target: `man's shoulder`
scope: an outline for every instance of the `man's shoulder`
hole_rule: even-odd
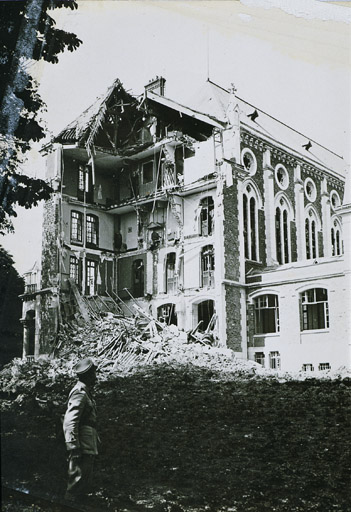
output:
[[[75,385],[71,390],[69,396],[70,397],[72,397],[74,395],[84,395],[87,393],[86,386],[85,384],[79,381],[75,384]]]

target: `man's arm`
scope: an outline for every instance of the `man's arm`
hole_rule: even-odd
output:
[[[87,397],[85,392],[76,388],[73,392],[69,399],[67,409],[65,415],[63,427],[65,436],[66,446],[68,450],[75,450],[78,452],[80,451],[79,428],[79,423],[86,403]]]

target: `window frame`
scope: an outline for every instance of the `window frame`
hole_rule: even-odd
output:
[[[258,234],[259,230],[259,221],[258,217],[259,203],[259,197],[252,183],[247,183],[244,188],[242,197],[243,219],[244,252],[245,260],[260,262],[259,245],[259,238]]]
[[[305,220],[304,224],[305,234],[305,259],[310,260],[315,259],[319,257],[319,238],[318,234],[320,230],[320,221],[313,207],[305,209]]]
[[[200,207],[199,224],[199,230],[200,236],[209,236],[213,235],[214,231],[214,200],[212,196],[206,196],[200,200],[199,207]]]
[[[292,259],[291,229],[292,216],[291,213],[291,207],[284,195],[277,195],[275,202],[275,233],[276,255],[278,263],[282,265],[284,264],[291,263]]]
[[[86,215],[86,246],[91,248],[95,248],[99,246],[99,217],[96,215],[89,213],[87,214]]]
[[[328,330],[330,327],[329,308],[328,289],[323,287],[317,287],[313,288],[308,288],[300,293],[301,315],[301,332],[307,332],[324,330]],[[317,292],[323,291],[326,296],[326,300],[318,300],[317,296]],[[308,300],[310,296],[315,300]]]
[[[73,244],[79,245],[83,244],[83,212],[81,212],[77,210],[71,210],[70,221],[70,242]],[[77,233],[77,237],[73,236],[74,231],[75,232]],[[74,227],[75,225],[76,223],[76,228]]]
[[[80,289],[82,281],[81,268],[81,263],[80,259],[75,256],[71,254],[70,256],[69,265],[69,276],[74,282],[78,287]],[[74,269],[74,272],[72,272],[72,269]]]
[[[215,288],[215,260],[214,245],[207,245],[203,247],[202,246],[200,258],[201,278],[201,288]]]
[[[178,289],[178,278],[176,270],[176,252],[168,252],[165,257],[165,293],[169,294],[173,294],[177,293]]]
[[[85,294],[91,296],[96,295],[97,291],[97,275],[98,263],[95,259],[86,258],[85,263],[85,277],[86,275],[85,284]],[[93,276],[91,274],[91,269],[93,269]],[[93,277],[93,283],[89,280]],[[93,291],[93,293],[90,292]]]
[[[281,368],[281,356],[279,351],[272,351],[270,352],[269,353],[269,365],[270,369],[276,370],[280,370]],[[274,365],[273,363],[274,361]]]
[[[279,297],[277,293],[268,293],[259,295],[253,298],[254,310],[254,335],[257,336],[274,335],[280,333],[279,302]],[[269,316],[269,312],[274,311],[274,316],[273,318],[274,322],[275,330],[266,330],[264,327],[265,324],[270,324],[272,320]],[[274,296],[274,305],[269,305],[269,300]],[[264,306],[263,302],[267,303]]]

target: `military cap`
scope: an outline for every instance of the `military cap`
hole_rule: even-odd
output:
[[[77,375],[87,374],[86,373],[93,368],[95,369],[96,367],[92,359],[88,358],[85,358],[81,360],[74,366],[74,370]]]

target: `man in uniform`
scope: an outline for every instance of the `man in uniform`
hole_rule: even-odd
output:
[[[78,377],[78,381],[69,394],[67,408],[64,418],[63,427],[66,445],[69,454],[68,471],[68,482],[65,498],[73,500],[81,501],[91,489],[91,484],[95,457],[98,453],[98,437],[96,429],[96,406],[93,398],[91,392],[96,380],[96,368],[93,362],[89,357],[78,362],[74,369]]]

